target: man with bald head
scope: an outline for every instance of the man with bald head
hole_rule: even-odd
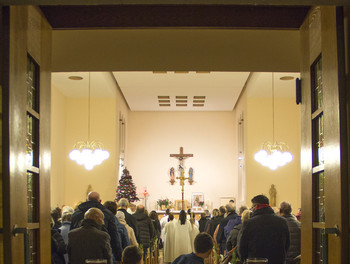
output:
[[[84,220],[82,222],[82,226],[71,231],[68,235],[68,245],[67,249],[69,258],[69,263],[74,264],[78,264],[85,263],[86,259],[106,259],[108,264],[113,264],[112,255],[112,251],[110,243],[110,237],[108,233],[102,230],[104,223],[104,214],[100,209],[96,208],[91,208],[85,212],[84,216]]]
[[[104,216],[104,225],[101,227],[109,234],[111,242],[111,246],[114,258],[117,261],[121,261],[122,249],[120,240],[117,232],[117,228],[115,222],[115,218],[111,211],[110,211],[102,205],[99,193],[95,192],[90,192],[87,197],[87,201],[79,205],[77,210],[73,213],[71,221],[71,230],[80,227],[81,223],[84,218],[84,214],[91,208],[97,208],[101,210]]]

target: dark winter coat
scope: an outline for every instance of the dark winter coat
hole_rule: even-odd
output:
[[[71,221],[71,230],[79,227],[84,217],[85,212],[92,208],[98,208],[103,212],[104,216],[104,221],[106,229],[110,237],[111,242],[110,242],[112,249],[113,254],[117,261],[120,261],[122,252],[121,242],[118,235],[117,228],[115,221],[115,217],[111,211],[106,208],[100,203],[97,201],[88,201],[79,205],[77,210],[73,213]]]
[[[229,251],[237,245],[237,240],[238,234],[241,229],[243,224],[241,223],[237,225],[231,230],[231,231],[226,243],[227,252],[228,251]]]
[[[287,222],[288,227],[290,234],[290,245],[289,249],[287,253],[287,264],[290,263],[294,263],[292,260],[299,255],[300,255],[301,251],[300,249],[301,245],[301,226],[300,222],[296,219],[296,217],[290,214],[288,215],[283,215],[283,218],[285,218]]]
[[[287,223],[285,219],[276,215],[271,207],[266,207],[256,210],[253,214],[251,218],[244,221],[240,234],[241,235],[238,241],[238,251],[241,261],[245,261],[248,257],[267,258],[269,264],[281,264],[285,263],[286,256],[290,243],[290,238]]]
[[[159,240],[161,233],[161,227],[160,222],[157,218],[156,220],[151,219],[152,222],[154,227],[154,233],[155,231],[154,236],[157,237]]]
[[[226,216],[227,217],[221,220],[217,236],[216,238],[218,243],[225,244],[227,239],[225,236],[224,232],[224,228],[231,219],[236,219],[234,218],[240,217],[234,212],[232,212]]]
[[[210,220],[206,217],[201,217],[199,221],[198,220],[199,224],[199,230],[200,232],[204,232],[205,230],[206,223]]]
[[[209,233],[213,238],[214,234],[214,233],[217,227],[221,222],[224,218],[224,215],[219,215],[221,216],[214,217],[211,221],[210,225],[210,229]]]
[[[108,233],[104,231],[102,226],[101,226],[93,220],[89,219],[85,219],[82,223],[82,226],[69,232],[68,237],[69,237],[68,244],[68,252],[70,264],[84,264],[86,259],[107,259],[108,264],[113,264],[112,255],[112,251],[110,243],[110,237]]]
[[[64,255],[67,251],[67,247],[60,233],[55,229],[51,229],[51,263],[54,264],[65,264],[66,262],[64,256]]]
[[[140,212],[136,212],[133,216],[134,216],[137,222],[137,224],[139,228],[139,236],[140,242],[143,246],[144,249],[150,247],[150,244],[151,240],[155,235],[154,227],[152,221],[149,216],[148,216],[145,214]]]
[[[131,214],[126,211],[128,210],[123,209],[119,209],[117,210],[123,212],[125,216],[125,220],[128,225],[134,230],[135,236],[138,242],[140,242],[139,239],[139,228],[136,220],[134,216],[134,215]]]

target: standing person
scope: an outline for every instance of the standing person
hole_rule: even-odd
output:
[[[249,209],[247,209],[243,211],[241,215],[241,223],[235,226],[231,231],[226,243],[227,251],[231,251],[232,249],[232,248],[236,247],[238,238],[239,231],[241,230],[244,221],[250,218],[250,215],[251,213]]]
[[[166,209],[165,214],[166,215],[162,217],[160,221],[161,228],[163,231],[164,226],[168,223],[168,218],[170,214],[170,209]]]
[[[115,224],[117,228],[117,230],[121,243],[122,249],[123,249],[130,245],[130,241],[129,238],[128,233],[125,226],[119,222],[118,218],[115,216],[117,212],[117,206],[115,202],[111,201],[106,201],[103,205],[109,210],[112,212],[115,217]]]
[[[174,264],[189,264],[187,263],[196,264],[204,264],[204,259],[208,257],[211,253],[213,249],[213,241],[212,237],[208,234],[203,232],[204,233],[199,233],[196,237],[194,243],[195,253],[191,253],[186,255],[182,255],[177,258],[173,263]]]
[[[273,210],[269,205],[269,199],[263,195],[258,195],[251,200],[253,205],[252,206],[253,213],[250,219],[246,220],[243,224],[240,238],[238,242],[238,251],[241,261],[244,262],[248,257],[255,258],[267,258],[269,264],[280,264],[285,262],[286,257],[286,253],[288,250],[290,242],[289,232],[286,220],[281,217],[276,215]]]
[[[104,224],[108,233],[110,237],[112,250],[114,256],[117,261],[120,261],[122,252],[121,242],[118,235],[117,228],[115,224],[115,216],[106,208],[102,205],[99,193],[95,192],[91,192],[88,194],[88,198],[86,202],[80,204],[75,212],[73,213],[71,221],[71,230],[79,227],[84,218],[84,214],[91,208],[98,208],[103,212],[104,216]]]
[[[123,212],[118,210],[116,216],[120,223],[124,225],[127,231],[129,240],[130,241],[130,245],[133,245],[138,246],[138,243],[135,236],[134,230],[127,224],[125,220],[125,216]]]
[[[153,210],[149,215],[150,218],[153,224],[155,232],[155,236],[156,236],[158,240],[160,237],[161,232],[161,228],[160,221],[158,220],[158,216],[156,212],[156,211]]]
[[[186,220],[186,214],[184,210],[181,210],[180,212],[178,221],[175,224],[175,253],[175,257],[179,257],[177,256],[184,254],[188,254],[192,252],[191,241],[190,234],[191,230],[191,226],[190,222]]]
[[[199,224],[199,230],[200,232],[204,232],[205,231],[205,227],[208,220],[207,215],[206,213],[201,213],[201,217],[199,221],[198,220]]]
[[[62,226],[59,228],[60,230],[61,235],[66,245],[68,244],[68,234],[70,230],[71,221],[72,213],[68,212],[69,213],[63,213],[62,216]],[[66,253],[65,252],[64,257],[67,264],[68,262],[68,254]]]
[[[132,228],[133,228],[137,241],[140,242],[139,239],[139,231],[138,227],[137,222],[133,214],[128,213],[127,211],[129,203],[127,199],[123,198],[121,198],[118,202],[118,211],[119,211],[123,212],[125,216],[125,220],[128,225]]]
[[[135,218],[137,222],[137,224],[139,228],[139,240],[142,245],[143,245],[144,257],[145,258],[147,253],[147,249],[149,248],[151,244],[151,240],[154,236],[154,232],[155,233],[153,224],[151,220],[147,214],[145,214],[145,209],[143,205],[138,205],[136,209],[136,213],[133,215]]]
[[[192,252],[196,251],[195,250],[194,247],[194,241],[196,237],[200,232],[200,231],[195,224],[195,220],[196,219],[192,218],[190,220],[191,225],[191,229],[190,234],[191,244]]]
[[[164,230],[164,263],[171,263],[175,258],[175,226],[174,215],[172,214],[170,214],[168,218],[169,220],[167,224],[165,225]]]
[[[215,242],[217,242],[217,238],[216,240],[219,225],[224,218],[225,214],[226,214],[226,210],[225,206],[220,206],[219,208],[219,212],[218,216],[214,217],[213,221],[210,228],[210,233],[209,233],[213,238]]]
[[[224,253],[226,249],[226,243],[227,237],[225,236],[224,229],[230,220],[233,219],[235,222],[239,220],[239,223],[236,224],[239,224],[240,222],[240,217],[236,214],[235,210],[234,206],[233,208],[230,204],[228,204],[225,206],[226,210],[226,217],[220,222],[218,232],[216,237],[217,241],[220,245],[220,253],[224,255]]]
[[[65,264],[66,262],[64,257],[64,253],[65,255],[67,251],[67,246],[58,230],[54,228],[55,224],[54,220],[51,216],[51,264]]]
[[[295,263],[294,258],[300,255],[301,251],[301,225],[294,215],[291,214],[292,210],[291,204],[285,201],[280,204],[280,215],[284,218],[286,219],[290,235],[290,246],[287,252],[286,260],[286,264],[291,264]]]
[[[103,231],[104,219],[104,214],[100,209],[96,208],[90,208],[85,212],[81,227],[75,229],[69,232],[68,246],[69,264],[80,264],[85,263],[85,259],[106,259],[108,264],[112,264],[112,251],[110,243],[110,237],[107,232]]]

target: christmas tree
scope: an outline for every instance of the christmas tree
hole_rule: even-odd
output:
[[[117,200],[118,202],[121,198],[125,198],[130,202],[139,201],[139,200],[136,194],[136,187],[133,182],[132,180],[132,176],[130,174],[129,176],[129,171],[125,168],[123,171],[123,176],[122,174],[120,181],[119,179],[119,184],[117,190],[116,202]]]

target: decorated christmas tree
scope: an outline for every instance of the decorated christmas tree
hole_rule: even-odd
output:
[[[139,200],[136,194],[136,187],[133,182],[132,177],[133,176],[129,175],[129,171],[125,168],[123,171],[123,173],[120,180],[119,179],[119,184],[117,190],[116,200],[118,201],[122,198],[126,198],[129,202],[139,201]]]

